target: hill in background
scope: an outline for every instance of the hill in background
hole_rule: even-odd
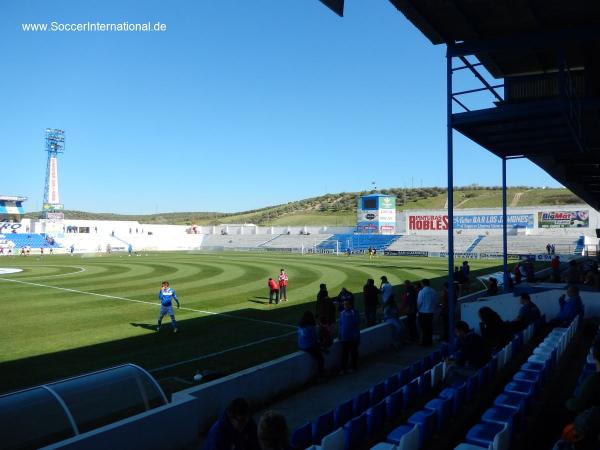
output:
[[[142,215],[124,215],[108,213],[95,213],[65,210],[65,218],[70,219],[137,221],[148,224],[215,225],[223,223],[251,223],[259,225],[299,226],[304,225],[354,226],[356,221],[357,197],[375,192],[362,191],[349,193],[328,194],[275,206],[235,213],[203,212],[183,212]],[[544,206],[578,204],[584,203],[581,199],[565,188],[553,188],[547,189],[518,186],[507,188],[507,199],[509,206]],[[406,189],[398,188],[377,190],[377,193],[395,195],[397,199],[397,210],[432,209],[446,209],[447,197],[446,188],[432,187]],[[485,208],[501,206],[501,189],[497,187],[468,186],[455,188],[454,195],[454,208]],[[40,216],[40,212],[26,213],[25,217],[36,218]]]

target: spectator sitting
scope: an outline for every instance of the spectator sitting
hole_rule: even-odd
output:
[[[259,450],[256,425],[250,414],[250,409],[246,400],[242,398],[235,398],[228,406],[226,410],[212,426],[209,432],[203,448],[205,450],[219,450],[224,449],[247,450]]]
[[[594,406],[578,414],[573,422],[567,425],[563,430],[562,435],[562,439],[555,444],[552,450],[597,450],[600,436],[600,407]]]
[[[259,421],[258,428],[258,440],[261,450],[287,450],[290,448],[289,443],[289,432],[286,420],[282,414],[275,411],[268,411],[263,414]]]
[[[512,339],[512,332],[508,323],[504,322],[495,311],[488,307],[483,307],[479,309],[480,326],[481,336],[490,349],[500,349],[510,342]]]
[[[488,281],[488,286],[486,294],[488,296],[494,296],[498,294],[498,280],[494,277],[490,277]]]
[[[583,316],[584,312],[584,306],[579,295],[579,290],[577,286],[572,285],[567,288],[567,299],[564,294],[560,296],[559,301],[560,310],[557,316],[548,323],[553,327],[560,326],[568,326],[574,318],[579,315]]]
[[[519,331],[524,329],[541,317],[541,313],[538,307],[532,302],[529,294],[523,293],[520,298],[520,304],[522,305],[519,311],[518,315],[511,323],[512,329],[515,331]]]
[[[566,406],[570,411],[579,412],[594,406],[600,406],[600,341],[595,341],[591,350],[596,368],[595,372],[588,376],[577,390],[575,396],[566,401]]]
[[[446,362],[449,372],[447,376],[447,381],[451,383],[457,379],[466,378],[474,374],[477,370],[485,365],[491,359],[491,353],[489,348],[483,338],[470,329],[467,323],[463,321],[458,321],[455,325],[455,330],[458,340],[458,349],[455,359],[447,359]]]
[[[597,290],[600,290],[600,277],[598,273],[597,265],[595,262],[593,267],[585,273],[583,284],[587,286],[591,287]]]
[[[311,355],[317,362],[318,374],[319,378],[323,376],[324,368],[324,358],[321,352],[317,335],[316,322],[313,314],[309,311],[305,311],[299,323],[298,334],[298,345],[299,349]]]

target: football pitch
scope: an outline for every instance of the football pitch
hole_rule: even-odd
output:
[[[371,260],[365,255],[348,256],[236,252],[206,253],[153,253],[131,256],[115,254],[107,256],[63,255],[0,258],[0,268],[22,268],[21,272],[0,275],[3,321],[0,331],[0,393],[127,362],[138,364],[151,372],[168,391],[184,388],[197,370],[209,370],[225,374],[240,370],[296,350],[295,325],[306,308],[313,310],[319,283],[326,283],[332,297],[343,287],[359,294],[367,278],[374,278],[379,285],[379,277],[385,274],[394,286],[405,280],[432,279],[434,287],[439,288],[447,271],[447,260],[438,258],[378,257]],[[167,315],[160,332],[155,329],[159,306],[157,296],[162,280],[168,280],[181,301],[181,309],[175,309],[180,333],[174,335]],[[282,267],[289,275],[288,303],[268,305],[267,277],[276,277]],[[496,260],[470,261],[473,275],[497,271],[501,263]],[[362,294],[357,296],[357,308],[362,311]]]

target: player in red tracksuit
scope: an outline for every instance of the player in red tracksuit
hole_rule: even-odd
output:
[[[287,293],[288,277],[283,268],[280,271],[279,277],[278,278],[279,284],[280,298],[282,298],[282,301],[286,302],[288,301],[287,297]]]
[[[279,285],[274,279],[270,278],[268,279],[269,295],[269,304],[273,304],[272,303],[274,297],[275,304],[279,304]]]

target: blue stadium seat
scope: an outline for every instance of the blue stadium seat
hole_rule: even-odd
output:
[[[353,417],[353,400],[349,400],[337,406],[334,411],[334,427],[337,428],[341,427]]]
[[[468,432],[466,438],[467,442],[470,443],[488,448],[492,448],[495,450],[508,450],[509,448],[508,444],[509,440],[508,426],[506,424],[502,425],[494,423],[480,423],[471,428]],[[501,443],[497,442],[499,441],[504,441]]]
[[[520,411],[516,408],[499,406],[492,406],[485,411],[480,419],[484,422],[487,422],[501,424],[507,424],[511,431],[518,431],[520,423],[518,419]]]
[[[292,434],[291,439],[291,443],[292,447],[297,448],[301,448],[303,449],[313,444],[312,435],[312,424],[309,422],[304,425],[296,429]]]
[[[369,393],[369,397],[370,405],[372,406],[378,403],[384,398],[386,394],[385,384],[386,383],[382,382],[377,384],[370,388]]]
[[[365,442],[367,435],[366,414],[362,414],[352,419],[344,425],[344,450],[352,450],[361,447]],[[297,447],[301,449],[305,447]]]
[[[396,428],[389,433],[386,439],[387,441],[396,445],[398,449],[409,450],[417,450],[419,448],[419,427],[413,424],[408,424],[406,425],[402,425]]]
[[[366,391],[359,394],[354,398],[352,402],[352,406],[353,416],[357,416],[363,413],[370,405],[369,400],[370,399],[369,395],[369,391]]]
[[[376,437],[381,434],[384,428],[386,417],[386,405],[384,401],[380,402],[366,410],[367,431],[370,437]]]
[[[513,380],[533,384],[533,395],[539,387],[541,381],[541,377],[539,373],[534,372],[530,371],[518,371],[513,376]]]
[[[494,401],[494,406],[508,407],[512,408],[516,410],[519,416],[519,428],[524,424],[525,416],[527,412],[527,407],[528,405],[526,396],[522,394],[500,393]]]
[[[321,442],[322,438],[326,435],[330,433],[334,430],[334,414],[333,410],[321,415],[314,420],[312,424],[312,438],[313,442],[317,444]]]
[[[420,380],[416,379],[405,385],[402,389],[403,391],[403,409],[406,410],[412,408],[415,403],[419,393],[419,381]]]
[[[422,448],[428,444],[432,440],[437,421],[435,410],[423,410],[415,412],[406,420],[410,424],[416,424],[419,428],[419,448]]]
[[[448,357],[449,353],[449,345],[446,343],[442,343],[439,350],[440,350],[442,358],[442,359]]]
[[[400,389],[391,394],[385,398],[386,406],[386,416],[388,420],[392,421],[400,417],[402,413],[403,407],[403,391]]]
[[[426,395],[431,391],[432,385],[432,374],[430,370],[429,370],[425,372],[419,377],[419,395],[422,396]]]
[[[343,450],[344,446],[344,429],[341,427],[335,430],[322,438],[320,450]]]
[[[384,381],[385,387],[386,395],[389,395],[394,392],[397,391],[400,386],[397,374],[389,377]]]
[[[421,375],[423,372],[423,360],[419,360],[410,365],[410,379],[414,379]]]
[[[452,404],[452,399],[446,398],[436,398],[431,400],[425,404],[425,409],[435,410],[437,419],[436,430],[442,430],[451,414]]]
[[[465,399],[467,403],[472,401],[478,394],[479,390],[479,377],[477,373],[466,380],[466,397]]]
[[[506,384],[503,392],[510,393],[514,393],[526,395],[528,398],[532,398],[535,392],[535,384],[533,383],[522,381],[514,381],[514,380]]]
[[[449,387],[442,390],[438,395],[441,398],[448,398],[452,400],[452,414],[456,414],[460,412],[466,400],[466,383],[462,382],[463,383],[456,384],[452,387]]]
[[[398,375],[399,386],[403,386],[407,384],[411,379],[410,377],[411,369],[410,367],[404,367],[400,372]]]
[[[433,359],[433,355],[434,354],[430,353],[423,358],[423,369],[424,371],[428,370],[432,368],[434,363]]]

